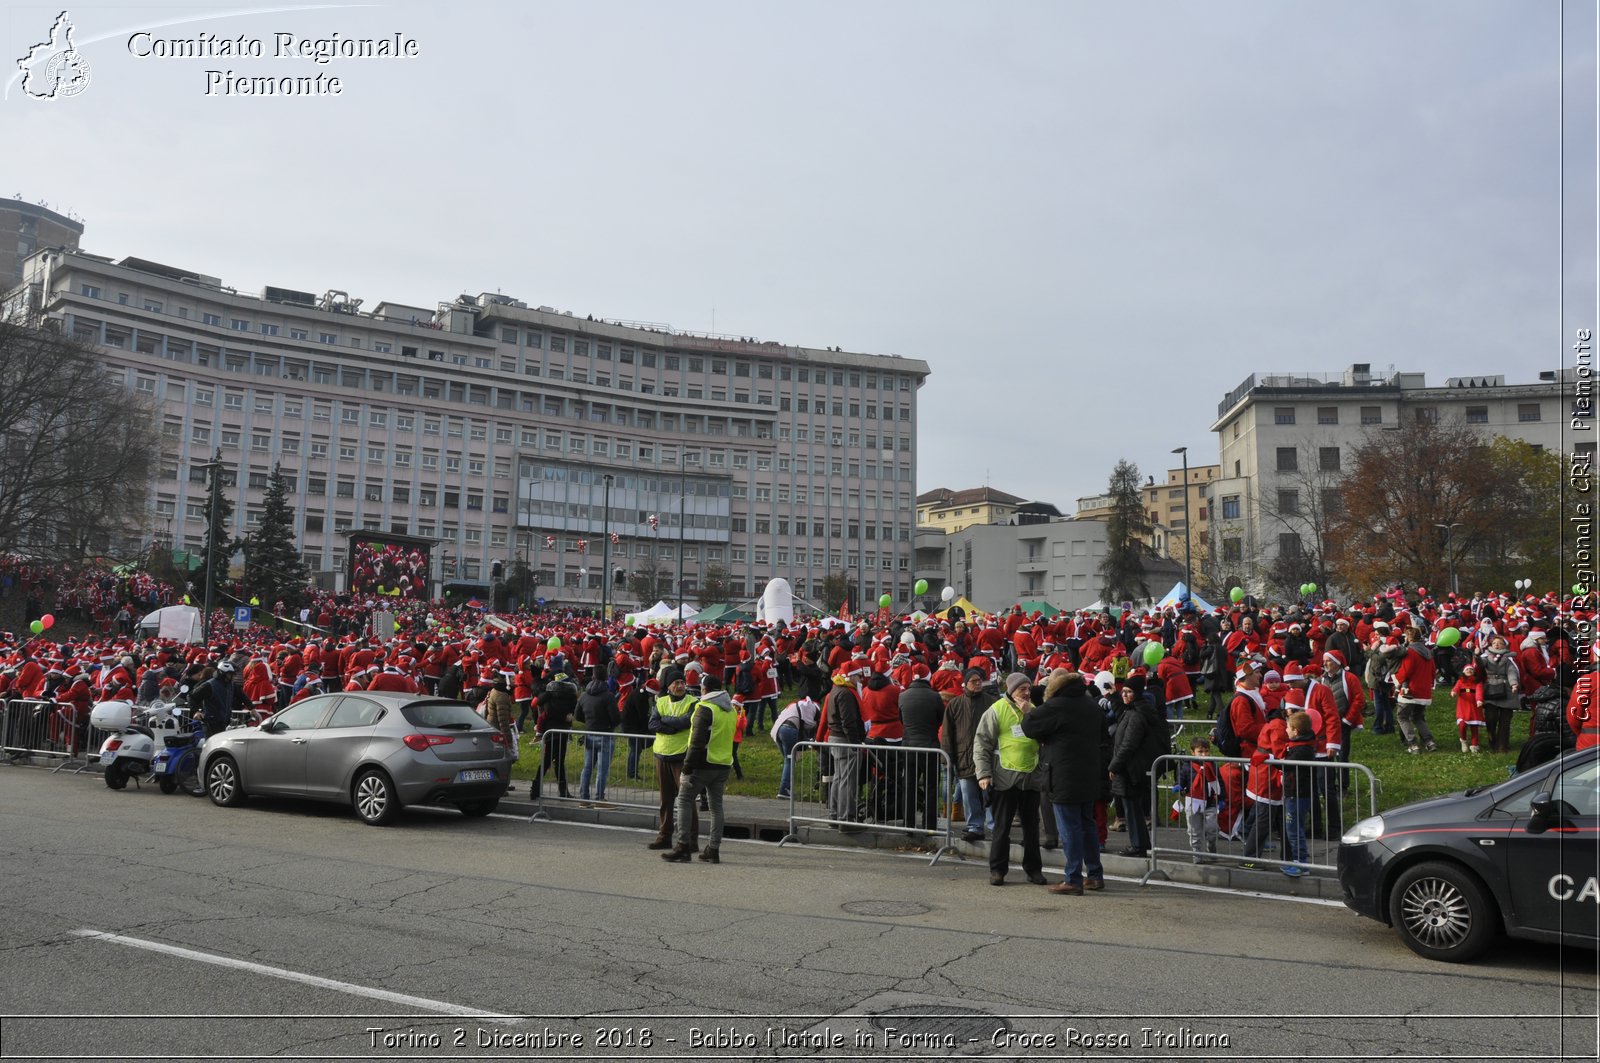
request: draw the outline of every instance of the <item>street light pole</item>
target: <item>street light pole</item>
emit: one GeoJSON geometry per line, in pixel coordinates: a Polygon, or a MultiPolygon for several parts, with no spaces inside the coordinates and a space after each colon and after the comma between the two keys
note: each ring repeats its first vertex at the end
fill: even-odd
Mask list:
{"type": "Polygon", "coordinates": [[[205,579],[204,610],[202,618],[202,640],[209,645],[209,623],[213,605],[215,556],[221,544],[217,540],[217,502],[220,496],[220,462],[212,461],[197,466],[208,471],[207,483],[210,496],[208,502],[207,559],[205,579]]]}
{"type": "Polygon", "coordinates": [[[1449,568],[1449,574],[1452,594],[1459,594],[1455,561],[1453,553],[1449,552],[1449,545],[1454,528],[1464,526],[1461,522],[1451,522],[1447,523],[1435,523],[1434,526],[1444,531],[1443,547],[1446,551],[1446,558],[1449,568]]]}
{"type": "Polygon", "coordinates": [[[1185,586],[1189,594],[1193,596],[1192,573],[1192,529],[1190,515],[1189,486],[1189,477],[1187,461],[1187,446],[1180,446],[1171,452],[1182,455],[1184,515],[1185,519],[1185,586]]]}
{"type": "Polygon", "coordinates": [[[686,483],[685,454],[681,445],[678,450],[680,470],[680,501],[676,566],[676,579],[678,596],[680,600],[678,611],[678,623],[681,627],[683,622],[684,594],[683,562],[684,558],[684,530],[686,506],[686,483]]]}
{"type": "Polygon", "coordinates": [[[612,474],[606,472],[603,476],[604,492],[604,505],[602,549],[602,601],[601,618],[602,622],[609,621],[609,591],[611,576],[609,557],[610,536],[609,531],[609,496],[613,478],[612,474]]]}

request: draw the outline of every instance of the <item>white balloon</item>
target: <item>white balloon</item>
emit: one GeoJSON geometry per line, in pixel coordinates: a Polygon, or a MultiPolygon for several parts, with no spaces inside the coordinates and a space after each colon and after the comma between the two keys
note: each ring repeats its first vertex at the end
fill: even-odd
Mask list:
{"type": "Polygon", "coordinates": [[[953,601],[956,596],[956,592],[954,588],[950,586],[945,586],[941,593],[941,601],[947,602],[953,601]]]}

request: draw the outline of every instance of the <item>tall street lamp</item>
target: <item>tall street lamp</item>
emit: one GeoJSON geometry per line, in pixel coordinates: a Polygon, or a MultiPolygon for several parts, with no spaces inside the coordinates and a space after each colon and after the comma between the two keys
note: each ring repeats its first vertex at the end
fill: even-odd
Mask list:
{"type": "Polygon", "coordinates": [[[1173,449],[1172,453],[1182,455],[1183,479],[1183,492],[1185,527],[1185,586],[1189,595],[1193,596],[1192,573],[1192,529],[1190,517],[1189,486],[1189,477],[1187,461],[1187,446],[1182,446],[1173,449]]]}
{"type": "Polygon", "coordinates": [[[609,496],[614,474],[606,473],[602,476],[604,487],[604,507],[602,541],[602,601],[601,618],[602,622],[609,620],[609,590],[611,579],[609,556],[610,535],[609,530],[609,496]]]}
{"type": "Polygon", "coordinates": [[[678,537],[676,565],[676,575],[677,589],[680,602],[678,609],[678,623],[681,627],[683,622],[684,600],[684,580],[683,571],[684,549],[684,532],[686,505],[686,485],[685,454],[681,445],[678,450],[680,470],[680,502],[678,528],[678,537]]]}
{"type": "Polygon", "coordinates": [[[207,481],[209,493],[207,549],[202,637],[209,645],[209,623],[213,606],[214,586],[214,566],[216,554],[221,545],[217,540],[217,502],[220,496],[221,483],[220,478],[221,461],[212,461],[192,466],[207,470],[207,481]]]}
{"type": "Polygon", "coordinates": [[[1444,531],[1443,547],[1446,552],[1446,558],[1449,568],[1450,581],[1452,594],[1459,594],[1455,561],[1453,554],[1449,550],[1449,544],[1454,528],[1464,526],[1461,522],[1452,522],[1448,523],[1435,523],[1434,526],[1444,531]]]}

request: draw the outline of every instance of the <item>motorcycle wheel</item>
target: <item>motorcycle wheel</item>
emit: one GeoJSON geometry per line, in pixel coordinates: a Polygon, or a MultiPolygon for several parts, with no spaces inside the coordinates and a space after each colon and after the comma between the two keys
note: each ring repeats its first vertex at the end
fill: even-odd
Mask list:
{"type": "Polygon", "coordinates": [[[158,781],[158,785],[162,793],[169,795],[175,793],[179,787],[177,781],[172,775],[162,775],[158,781]]]}
{"type": "Polygon", "coordinates": [[[129,777],[127,771],[115,761],[105,767],[104,772],[104,780],[107,787],[113,790],[121,790],[125,788],[129,777]]]}

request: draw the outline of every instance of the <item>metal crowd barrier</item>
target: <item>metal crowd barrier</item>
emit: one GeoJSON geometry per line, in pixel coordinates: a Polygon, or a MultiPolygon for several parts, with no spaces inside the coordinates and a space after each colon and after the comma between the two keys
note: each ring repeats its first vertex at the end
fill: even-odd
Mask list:
{"type": "Polygon", "coordinates": [[[4,719],[3,749],[9,762],[31,757],[62,758],[64,765],[86,755],[89,748],[98,751],[98,745],[90,746],[92,736],[87,714],[77,718],[74,708],[51,701],[24,699],[14,699],[8,703],[4,719]]]}
{"type": "Polygon", "coordinates": [[[1247,870],[1295,869],[1299,872],[1335,873],[1338,847],[1342,833],[1360,820],[1377,814],[1377,780],[1367,765],[1326,760],[1264,762],[1269,769],[1294,771],[1311,780],[1312,792],[1302,827],[1306,859],[1296,859],[1287,851],[1285,829],[1294,830],[1293,820],[1285,816],[1287,805],[1252,801],[1246,794],[1252,762],[1246,758],[1203,757],[1174,755],[1158,757],[1151,770],[1151,843],[1148,867],[1141,884],[1160,872],[1163,859],[1170,863],[1223,864],[1247,870]],[[1206,813],[1190,813],[1187,808],[1188,786],[1179,787],[1178,778],[1189,778],[1184,766],[1200,762],[1217,768],[1221,790],[1214,852],[1210,847],[1207,828],[1202,824],[1192,832],[1195,817],[1206,813]],[[1251,852],[1252,830],[1256,832],[1255,852],[1251,852]],[[1191,839],[1199,833],[1198,849],[1191,839]]]}
{"type": "Polygon", "coordinates": [[[938,747],[908,747],[890,744],[854,744],[806,741],[795,744],[790,754],[792,765],[788,834],[778,844],[799,843],[798,824],[827,825],[846,833],[868,829],[903,833],[937,842],[930,867],[953,845],[953,831],[956,818],[953,776],[948,756],[938,747]]]}
{"type": "Polygon", "coordinates": [[[575,808],[630,809],[655,813],[659,810],[660,797],[655,758],[650,750],[655,735],[611,732],[595,733],[577,729],[551,729],[538,738],[540,765],[532,781],[534,810],[529,820],[550,819],[546,806],[575,808]],[[603,782],[605,793],[600,797],[600,779],[591,778],[588,799],[581,796],[582,769],[589,742],[611,744],[610,767],[603,782]],[[629,775],[630,742],[640,742],[636,773],[629,775]]]}

